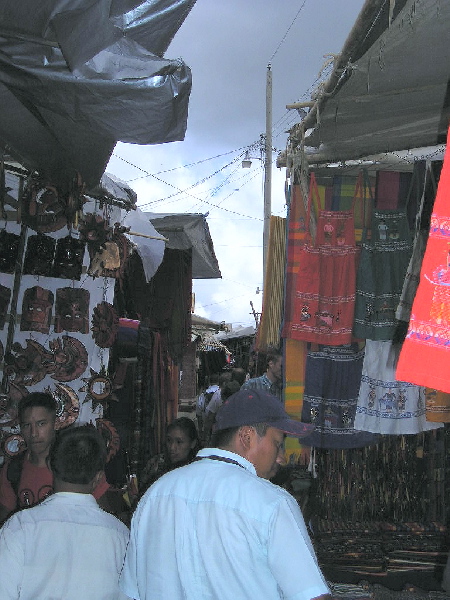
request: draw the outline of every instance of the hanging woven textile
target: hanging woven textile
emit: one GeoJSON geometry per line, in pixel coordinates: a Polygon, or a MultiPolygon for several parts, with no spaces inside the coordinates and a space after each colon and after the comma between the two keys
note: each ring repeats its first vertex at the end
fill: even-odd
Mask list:
{"type": "Polygon", "coordinates": [[[396,435],[407,434],[414,434],[443,426],[442,423],[429,423],[426,419],[425,396],[425,388],[396,379],[396,367],[400,346],[389,341],[380,341],[366,340],[363,368],[354,424],[354,428],[375,433],[396,435]]]}
{"type": "Polygon", "coordinates": [[[296,184],[291,186],[287,191],[288,217],[288,224],[286,258],[286,274],[285,295],[284,318],[282,333],[283,338],[292,338],[292,331],[295,297],[295,287],[302,247],[309,238],[306,227],[306,211],[300,185],[296,184]]]}
{"type": "Polygon", "coordinates": [[[403,345],[397,369],[397,377],[445,392],[450,392],[450,371],[448,367],[450,359],[450,157],[447,149],[444,160],[433,210],[429,236],[420,274],[420,281],[414,301],[406,339],[403,345]]]}
{"type": "MultiPolygon", "coordinates": [[[[430,211],[429,206],[432,206],[436,193],[436,183],[433,171],[431,167],[431,163],[427,161],[423,182],[422,192],[416,217],[415,224],[415,230],[412,253],[406,274],[399,303],[396,312],[396,318],[401,321],[409,322],[413,301],[418,287],[420,271],[429,233],[429,221],[430,211]]],[[[421,184],[417,181],[419,174],[418,163],[414,165],[413,178],[419,186],[421,184]]]]}
{"type": "Polygon", "coordinates": [[[366,446],[377,441],[377,435],[353,429],[363,364],[364,350],[360,349],[357,343],[347,345],[335,346],[316,346],[308,351],[306,362],[305,387],[302,416],[302,421],[314,423],[316,427],[314,431],[302,441],[303,444],[322,448],[353,448],[366,446]]]}
{"type": "MultiPolygon", "coordinates": [[[[284,346],[284,386],[285,410],[290,416],[299,419],[302,413],[304,393],[304,386],[305,370],[307,351],[307,343],[302,341],[287,339],[284,346]]],[[[285,442],[285,446],[286,458],[288,462],[299,461],[303,464],[307,464],[306,456],[310,456],[308,447],[305,455],[305,449],[297,438],[290,437],[286,437],[285,442]]]]}
{"type": "MultiPolygon", "coordinates": [[[[285,408],[289,415],[298,418],[300,417],[302,410],[306,354],[306,342],[294,340],[291,337],[296,277],[299,264],[299,255],[302,247],[308,237],[306,230],[306,210],[301,191],[300,185],[294,184],[289,189],[287,194],[288,214],[288,223],[286,261],[286,274],[284,319],[282,337],[286,339],[284,347],[284,386],[285,408]]],[[[288,461],[293,462],[300,461],[305,452],[297,438],[286,438],[285,443],[286,457],[288,461]]]]}
{"type": "Polygon", "coordinates": [[[270,216],[270,230],[265,277],[262,314],[261,321],[258,329],[255,347],[256,351],[266,351],[269,346],[278,346],[280,339],[280,333],[282,318],[283,306],[284,274],[286,262],[286,219],[280,217],[270,216]]]}
{"type": "MultiPolygon", "coordinates": [[[[293,321],[291,327],[291,337],[294,339],[331,345],[347,344],[351,342],[355,299],[356,251],[353,211],[330,211],[320,210],[318,215],[316,241],[315,246],[310,241],[304,244],[299,251],[299,262],[295,290],[293,321]]],[[[319,196],[314,173],[311,173],[307,212],[306,230],[309,231],[309,222],[312,198],[319,196]]]]}
{"type": "Polygon", "coordinates": [[[356,284],[356,300],[353,332],[356,338],[375,340],[389,340],[393,339],[398,323],[395,315],[412,251],[412,238],[407,217],[406,209],[398,210],[384,210],[372,209],[371,229],[365,228],[363,232],[361,255],[358,268],[356,284]]]}

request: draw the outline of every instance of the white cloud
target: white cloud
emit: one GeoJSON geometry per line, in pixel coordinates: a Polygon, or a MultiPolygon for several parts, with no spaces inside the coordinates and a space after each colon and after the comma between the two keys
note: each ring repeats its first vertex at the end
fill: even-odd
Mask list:
{"type": "MultiPolygon", "coordinates": [[[[271,61],[273,80],[273,147],[283,151],[287,139],[286,130],[298,120],[295,111],[286,111],[286,104],[310,97],[310,91],[325,60],[324,54],[340,51],[365,0],[317,0],[301,3],[296,0],[198,0],[166,53],[167,58],[181,57],[192,69],[193,83],[185,141],[146,147],[118,143],[107,170],[130,183],[137,193],[139,205],[152,212],[199,212],[206,214],[222,276],[222,280],[195,280],[196,313],[213,320],[245,325],[254,324],[250,300],[258,313],[261,309],[261,295],[255,294],[257,287],[262,288],[263,174],[262,161],[254,158],[251,170],[242,169],[240,165],[245,149],[258,142],[265,129],[266,75],[267,64],[271,61]]],[[[285,217],[284,185],[285,173],[274,166],[272,174],[272,214],[285,217]]],[[[253,149],[251,155],[257,157],[259,152],[253,149]]]]}

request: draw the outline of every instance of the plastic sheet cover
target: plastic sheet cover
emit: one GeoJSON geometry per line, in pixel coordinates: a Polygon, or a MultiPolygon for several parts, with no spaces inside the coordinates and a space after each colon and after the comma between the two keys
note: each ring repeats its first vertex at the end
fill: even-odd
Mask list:
{"type": "MultiPolygon", "coordinates": [[[[386,14],[383,21],[385,28],[362,56],[351,56],[344,74],[332,91],[321,98],[316,121],[312,130],[307,132],[306,143],[309,162],[331,162],[352,159],[379,153],[384,153],[444,143],[450,112],[449,82],[450,78],[450,3],[439,0],[406,0],[389,27],[386,14]]],[[[369,21],[360,36],[364,41],[376,24],[369,21]]],[[[389,9],[389,3],[379,1],[379,8],[389,9]]]]}
{"type": "Polygon", "coordinates": [[[196,0],[45,0],[38,2],[31,0],[2,0],[0,6],[0,149],[9,153],[28,168],[37,170],[57,183],[65,182],[68,172],[79,171],[86,184],[92,186],[98,183],[117,141],[141,144],[157,144],[184,139],[191,82],[191,71],[182,59],[167,59],[162,56],[196,0]]]}

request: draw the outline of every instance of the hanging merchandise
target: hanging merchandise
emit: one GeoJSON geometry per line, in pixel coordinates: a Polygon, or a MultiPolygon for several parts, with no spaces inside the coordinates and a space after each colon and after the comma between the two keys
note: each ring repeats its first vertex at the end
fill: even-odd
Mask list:
{"type": "MultiPolygon", "coordinates": [[[[351,343],[355,296],[356,264],[356,249],[353,211],[330,211],[320,210],[318,216],[316,242],[313,246],[310,240],[300,250],[294,305],[294,316],[292,326],[292,338],[307,341],[332,345],[346,344],[351,343]]],[[[312,197],[319,197],[314,173],[311,173],[306,228],[309,232],[309,225],[312,197]]]]}
{"type": "Polygon", "coordinates": [[[366,226],[363,232],[361,255],[357,274],[355,314],[353,331],[355,338],[375,340],[389,340],[393,339],[398,323],[395,315],[412,251],[412,239],[407,218],[406,209],[398,210],[380,210],[373,208],[370,231],[366,226]]]}
{"type": "Polygon", "coordinates": [[[57,241],[52,276],[56,278],[61,278],[75,280],[80,280],[83,264],[85,245],[83,241],[73,238],[69,233],[69,235],[57,241]]]}
{"type": "Polygon", "coordinates": [[[4,372],[11,382],[20,387],[25,386],[32,386],[41,382],[46,376],[52,372],[53,366],[53,354],[41,344],[31,339],[26,339],[24,348],[18,341],[12,344],[11,352],[5,353],[5,359],[4,372]]]}
{"type": "Polygon", "coordinates": [[[22,384],[26,386],[31,386],[41,382],[48,374],[52,379],[62,382],[72,381],[80,376],[86,369],[88,365],[88,354],[85,347],[81,341],[73,337],[66,335],[58,338],[48,341],[49,350],[35,340],[27,339],[25,349],[16,341],[12,347],[12,352],[5,357],[7,375],[17,384],[22,384]]]}
{"type": "Polygon", "coordinates": [[[49,347],[53,354],[53,366],[50,372],[52,378],[60,382],[67,382],[78,378],[84,373],[88,365],[88,354],[84,345],[81,341],[74,337],[66,335],[49,341],[49,347]]]}
{"type": "Polygon", "coordinates": [[[7,287],[0,284],[0,329],[3,329],[5,325],[6,319],[7,314],[11,296],[11,289],[7,287]]]}
{"type": "Polygon", "coordinates": [[[2,443],[2,447],[4,454],[10,458],[16,456],[22,452],[26,449],[26,442],[21,434],[11,434],[4,439],[2,443]]]}
{"type": "MultiPolygon", "coordinates": [[[[295,300],[295,286],[302,246],[309,237],[306,230],[306,210],[301,190],[301,185],[293,184],[287,189],[286,198],[288,206],[288,224],[286,258],[286,285],[282,337],[287,338],[284,345],[284,394],[286,411],[292,416],[299,418],[302,410],[307,342],[292,339],[292,334],[295,300]]],[[[300,455],[304,455],[305,451],[296,438],[286,438],[285,450],[288,461],[296,461],[300,459],[300,455]]]]}
{"type": "MultiPolygon", "coordinates": [[[[447,147],[431,219],[430,232],[420,274],[420,281],[414,301],[406,339],[403,345],[397,369],[397,377],[444,392],[450,392],[450,376],[448,367],[450,356],[450,209],[449,201],[450,185],[450,158],[447,147]]],[[[447,139],[447,145],[450,139],[450,132],[447,139]]]]}
{"type": "Polygon", "coordinates": [[[359,173],[357,178],[341,175],[335,175],[333,178],[333,183],[330,189],[331,195],[330,210],[336,211],[343,210],[341,211],[351,210],[359,204],[361,210],[358,211],[354,210],[355,239],[357,243],[361,243],[363,229],[365,224],[366,216],[366,208],[367,201],[373,197],[374,183],[373,178],[370,177],[366,169],[362,169],[359,173]]]}
{"type": "Polygon", "coordinates": [[[98,304],[94,307],[92,319],[92,335],[97,346],[101,348],[110,348],[113,344],[115,340],[119,325],[119,319],[113,305],[105,301],[98,304]]]}
{"type": "Polygon", "coordinates": [[[255,347],[258,351],[266,351],[269,346],[278,346],[281,326],[284,294],[283,295],[284,276],[286,257],[286,221],[284,218],[272,216],[270,219],[270,226],[269,243],[265,276],[262,316],[257,332],[255,347]]]}
{"type": "Polygon", "coordinates": [[[32,229],[42,233],[58,231],[66,225],[67,221],[65,213],[65,204],[61,194],[60,194],[55,186],[45,184],[41,179],[31,179],[28,184],[22,199],[22,221],[32,229]]]}
{"type": "Polygon", "coordinates": [[[54,330],[56,334],[64,331],[71,332],[79,332],[83,334],[89,333],[89,308],[90,294],[87,289],[66,287],[56,289],[55,318],[54,330]]]}
{"type": "MultiPolygon", "coordinates": [[[[429,233],[429,224],[424,213],[425,204],[433,204],[436,191],[436,184],[433,171],[431,167],[431,163],[427,162],[423,187],[419,208],[416,216],[414,240],[412,253],[406,274],[399,303],[396,312],[396,318],[400,321],[409,322],[413,302],[419,282],[420,269],[422,264],[429,233]],[[427,190],[431,186],[431,193],[427,194],[427,190]]],[[[418,170],[416,163],[413,173],[413,179],[418,178],[418,170]]]]}
{"type": "Polygon", "coordinates": [[[450,423],[450,393],[441,392],[435,389],[425,388],[426,402],[426,415],[428,421],[437,422],[450,423]]]}
{"type": "Polygon", "coordinates": [[[107,462],[109,462],[117,453],[120,448],[120,437],[116,429],[111,421],[102,418],[98,418],[96,421],[96,427],[104,439],[107,450],[107,462]]]}
{"type": "Polygon", "coordinates": [[[14,273],[19,250],[20,236],[13,233],[9,233],[4,228],[0,232],[0,272],[7,273],[14,273]]]}
{"type": "Polygon", "coordinates": [[[67,182],[63,189],[49,183],[42,177],[34,175],[29,178],[21,199],[20,211],[22,222],[35,231],[42,233],[56,232],[66,226],[70,229],[72,225],[77,219],[76,215],[82,208],[87,199],[84,195],[84,186],[80,173],[75,172],[74,176],[67,182]]]}
{"type": "Polygon", "coordinates": [[[99,373],[91,369],[90,372],[90,377],[82,378],[84,385],[79,391],[83,391],[87,393],[84,402],[91,401],[94,410],[99,404],[103,405],[110,400],[118,401],[117,397],[113,396],[112,393],[114,389],[114,384],[107,374],[104,366],[102,366],[99,373]]]}
{"type": "Polygon", "coordinates": [[[355,429],[376,433],[397,435],[406,434],[414,434],[444,426],[442,423],[430,423],[426,421],[425,388],[396,379],[396,368],[400,346],[389,341],[379,341],[367,340],[361,381],[354,425],[355,429]]]}
{"type": "Polygon", "coordinates": [[[50,388],[46,388],[45,391],[53,396],[57,406],[56,413],[56,418],[55,429],[59,430],[69,426],[75,422],[79,415],[79,398],[75,391],[69,386],[64,384],[58,383],[53,390],[50,388]]]}
{"type": "Polygon", "coordinates": [[[287,191],[288,217],[288,225],[286,257],[286,285],[284,315],[284,321],[282,333],[283,338],[292,339],[292,333],[294,322],[295,292],[295,287],[300,260],[303,246],[309,239],[309,233],[307,232],[306,223],[307,216],[300,185],[294,183],[287,191]]]}
{"type": "Polygon", "coordinates": [[[21,331],[34,331],[45,334],[49,333],[51,317],[54,299],[54,296],[52,292],[39,286],[35,286],[25,290],[23,298],[20,328],[21,331]]]}
{"type": "Polygon", "coordinates": [[[23,274],[28,274],[38,276],[43,276],[50,277],[52,274],[52,268],[56,244],[56,240],[49,236],[39,233],[37,235],[33,235],[28,238],[23,268],[23,274]]]}
{"type": "Polygon", "coordinates": [[[355,430],[354,423],[356,408],[361,380],[364,352],[357,343],[347,345],[311,347],[308,352],[306,362],[305,387],[301,421],[315,424],[315,430],[303,440],[301,444],[323,448],[353,448],[366,446],[377,441],[377,436],[370,432],[355,430]]]}

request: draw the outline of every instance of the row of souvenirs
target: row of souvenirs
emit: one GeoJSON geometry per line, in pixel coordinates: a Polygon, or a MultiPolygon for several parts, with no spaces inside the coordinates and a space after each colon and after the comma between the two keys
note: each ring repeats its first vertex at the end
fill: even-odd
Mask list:
{"type": "MultiPolygon", "coordinates": [[[[20,325],[20,331],[32,331],[44,334],[49,334],[53,310],[55,311],[53,331],[57,333],[66,332],[79,332],[86,335],[90,330],[89,316],[90,298],[90,293],[89,289],[66,287],[56,289],[56,303],[53,292],[40,286],[34,286],[24,290],[22,305],[20,325]]],[[[112,305],[107,302],[101,302],[93,308],[91,321],[92,325],[91,331],[96,344],[102,348],[112,347],[118,324],[118,317],[112,305]]],[[[0,329],[4,329],[12,292],[11,289],[0,284],[0,329]]]]}
{"type": "MultiPolygon", "coordinates": [[[[116,225],[114,229],[108,226],[105,220],[97,215],[87,214],[79,227],[79,239],[70,235],[57,240],[50,236],[40,233],[33,235],[28,238],[22,269],[22,274],[75,280],[79,281],[82,274],[85,249],[87,245],[90,258],[90,265],[87,272],[90,276],[95,276],[118,278],[122,274],[125,263],[130,251],[130,244],[120,227],[116,225]]],[[[8,232],[4,228],[0,233],[0,272],[13,274],[16,268],[20,244],[20,235],[8,232]]]]}

